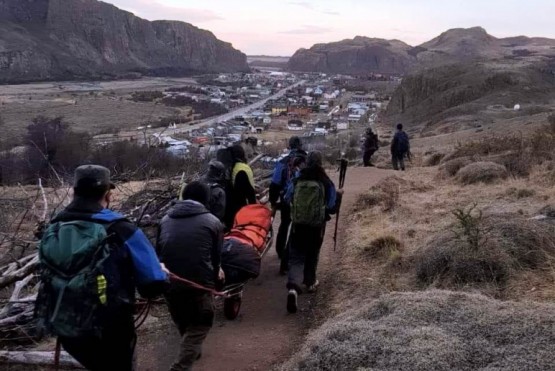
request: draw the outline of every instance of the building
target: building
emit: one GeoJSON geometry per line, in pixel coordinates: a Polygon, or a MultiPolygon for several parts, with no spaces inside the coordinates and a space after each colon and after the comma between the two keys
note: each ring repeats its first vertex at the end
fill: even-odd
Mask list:
{"type": "Polygon", "coordinates": [[[287,129],[291,131],[302,131],[304,128],[304,123],[300,120],[290,120],[287,125],[287,129]]]}

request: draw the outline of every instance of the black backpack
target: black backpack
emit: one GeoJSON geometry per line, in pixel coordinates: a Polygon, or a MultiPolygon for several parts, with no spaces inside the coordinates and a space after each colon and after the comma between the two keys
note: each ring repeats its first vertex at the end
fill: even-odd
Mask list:
{"type": "Polygon", "coordinates": [[[410,145],[408,135],[404,132],[400,132],[399,134],[398,132],[397,145],[397,149],[400,154],[405,154],[409,152],[410,150],[410,145]]]}

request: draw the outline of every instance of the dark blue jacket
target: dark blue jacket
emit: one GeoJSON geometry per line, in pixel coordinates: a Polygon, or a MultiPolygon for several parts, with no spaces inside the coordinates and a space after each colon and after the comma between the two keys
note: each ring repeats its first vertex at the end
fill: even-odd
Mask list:
{"type": "Polygon", "coordinates": [[[275,166],[270,187],[269,200],[272,205],[276,204],[278,200],[284,196],[295,174],[290,174],[290,163],[291,159],[298,159],[299,165],[306,161],[307,153],[302,150],[292,150],[287,156],[277,162],[275,166]]]}

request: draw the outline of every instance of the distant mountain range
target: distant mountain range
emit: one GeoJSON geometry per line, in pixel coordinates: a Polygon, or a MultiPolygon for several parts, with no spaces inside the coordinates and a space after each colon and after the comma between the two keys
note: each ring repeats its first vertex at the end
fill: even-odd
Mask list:
{"type": "Polygon", "coordinates": [[[186,75],[199,73],[249,71],[246,55],[233,48],[231,44],[218,40],[211,32],[199,29],[188,23],[173,21],[147,21],[107,3],[94,0],[0,0],[0,83],[49,80],[113,78],[128,74],[145,75],[186,75]]]}
{"type": "Polygon", "coordinates": [[[404,74],[414,69],[433,67],[459,62],[467,62],[476,60],[493,59],[538,60],[555,56],[555,40],[544,38],[530,38],[526,37],[496,38],[488,34],[483,28],[476,27],[467,29],[452,29],[421,45],[413,47],[401,41],[370,38],[358,36],[351,39],[325,44],[317,44],[309,49],[300,49],[291,58],[288,63],[287,68],[292,71],[297,71],[354,74],[377,73],[404,74]]]}

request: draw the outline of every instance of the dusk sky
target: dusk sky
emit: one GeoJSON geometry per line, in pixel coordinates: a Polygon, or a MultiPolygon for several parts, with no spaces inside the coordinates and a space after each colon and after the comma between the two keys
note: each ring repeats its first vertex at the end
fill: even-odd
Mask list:
{"type": "Polygon", "coordinates": [[[334,0],[298,0],[206,0],[200,1],[178,0],[105,0],[148,20],[168,19],[184,21],[213,32],[218,38],[231,43],[237,48],[250,55],[259,54],[291,56],[298,48],[311,46],[316,43],[335,41],[353,37],[357,35],[401,40],[412,45],[417,45],[430,39],[451,28],[481,26],[494,36],[501,37],[523,35],[555,38],[555,0],[334,0]]]}

